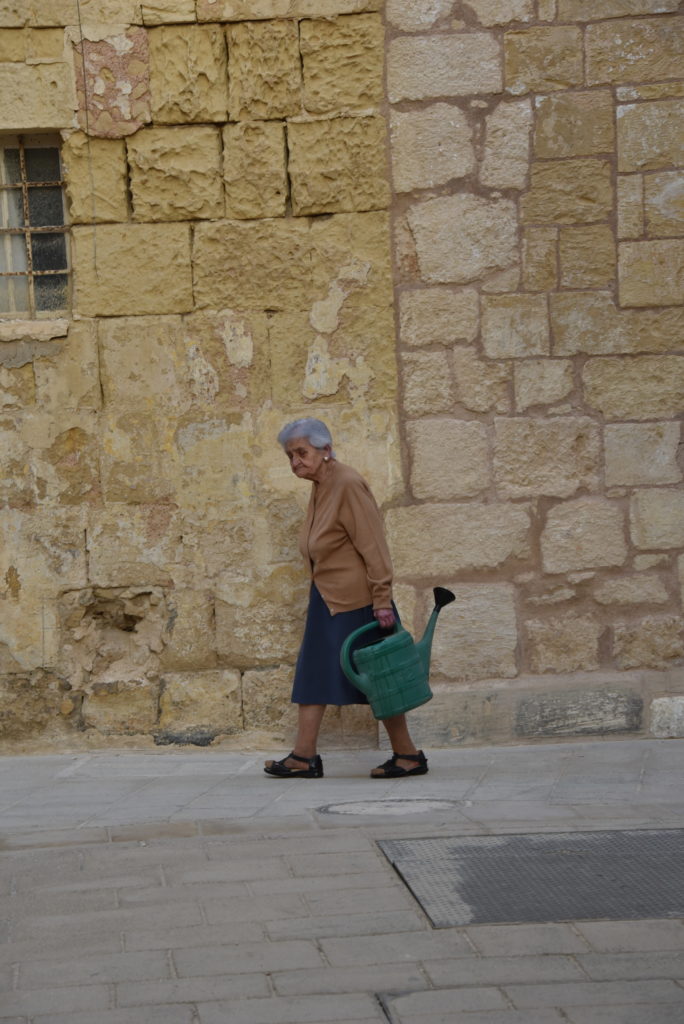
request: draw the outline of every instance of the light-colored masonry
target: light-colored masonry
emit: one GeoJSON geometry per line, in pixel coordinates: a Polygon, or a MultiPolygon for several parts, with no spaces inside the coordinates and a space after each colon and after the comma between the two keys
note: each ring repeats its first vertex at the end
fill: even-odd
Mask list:
{"type": "MultiPolygon", "coordinates": [[[[383,508],[397,574],[397,601],[407,626],[422,631],[435,582],[453,588],[458,600],[442,614],[433,652],[434,701],[413,716],[424,745],[621,733],[684,734],[683,636],[684,526],[680,422],[684,406],[683,20],[677,0],[50,0],[2,0],[0,7],[0,134],[61,133],[73,283],[70,309],[54,319],[0,321],[0,729],[6,749],[189,742],[283,742],[292,724],[289,690],[308,592],[295,541],[308,489],[297,483],[273,440],[283,421],[309,413],[331,423],[339,456],[367,475],[383,508]]],[[[326,743],[373,743],[377,729],[364,708],[330,714],[326,743]]]]}

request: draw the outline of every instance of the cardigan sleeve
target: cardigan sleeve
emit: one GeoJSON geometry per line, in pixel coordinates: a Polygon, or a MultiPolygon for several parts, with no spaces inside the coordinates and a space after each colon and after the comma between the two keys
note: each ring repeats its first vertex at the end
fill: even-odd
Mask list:
{"type": "Polygon", "coordinates": [[[392,582],[393,570],[388,547],[386,542],[382,520],[378,507],[369,488],[363,478],[346,483],[340,509],[340,519],[354,547],[364,562],[374,609],[390,608],[392,600],[392,582]]]}

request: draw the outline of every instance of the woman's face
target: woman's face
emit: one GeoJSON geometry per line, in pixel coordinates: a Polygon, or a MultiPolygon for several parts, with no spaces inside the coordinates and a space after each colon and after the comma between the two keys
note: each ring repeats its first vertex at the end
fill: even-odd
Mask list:
{"type": "Polygon", "coordinates": [[[314,448],[306,438],[295,438],[286,443],[284,448],[294,474],[300,478],[315,481],[320,481],[331,450],[329,445],[322,449],[314,448]]]}

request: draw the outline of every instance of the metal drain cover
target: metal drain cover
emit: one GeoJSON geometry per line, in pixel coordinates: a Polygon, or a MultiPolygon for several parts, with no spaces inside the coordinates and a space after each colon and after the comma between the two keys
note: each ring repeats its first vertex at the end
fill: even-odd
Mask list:
{"type": "Polygon", "coordinates": [[[318,808],[319,813],[351,815],[376,815],[399,816],[403,817],[408,814],[420,814],[443,811],[453,811],[456,805],[456,801],[431,799],[398,799],[394,800],[372,800],[334,803],[318,808]]]}
{"type": "Polygon", "coordinates": [[[684,830],[597,831],[595,832],[382,840],[377,843],[413,893],[435,928],[490,923],[553,922],[569,920],[624,920],[650,918],[674,918],[684,916],[684,830]]]}

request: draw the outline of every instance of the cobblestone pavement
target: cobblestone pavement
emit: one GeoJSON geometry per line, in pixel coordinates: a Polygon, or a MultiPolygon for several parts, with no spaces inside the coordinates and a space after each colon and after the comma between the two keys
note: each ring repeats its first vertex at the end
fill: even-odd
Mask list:
{"type": "Polygon", "coordinates": [[[683,919],[496,924],[434,929],[375,843],[382,838],[684,827],[684,741],[616,740],[602,742],[430,751],[430,775],[385,783],[367,779],[368,770],[383,757],[372,751],[327,754],[323,780],[277,780],[261,775],[262,755],[187,749],[145,753],[125,751],[0,758],[0,1021],[21,1024],[320,1024],[331,1022],[431,1024],[681,1024],[684,1019],[684,923],[683,919]]]}

